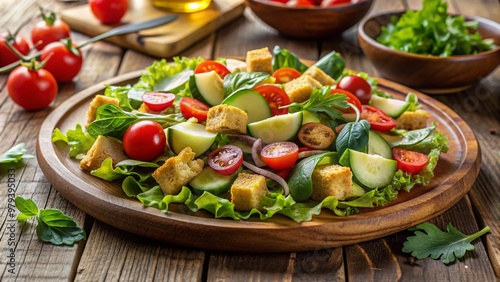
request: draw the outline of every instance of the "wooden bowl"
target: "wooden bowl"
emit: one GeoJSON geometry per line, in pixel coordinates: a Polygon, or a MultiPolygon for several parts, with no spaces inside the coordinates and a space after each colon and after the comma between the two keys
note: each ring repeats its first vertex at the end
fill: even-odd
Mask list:
{"type": "Polygon", "coordinates": [[[477,54],[471,55],[461,55],[446,57],[430,56],[408,53],[392,49],[376,41],[376,37],[381,33],[381,27],[389,24],[391,16],[400,16],[405,12],[393,12],[368,17],[362,20],[358,28],[358,37],[362,50],[378,70],[381,76],[413,88],[432,94],[442,94],[460,91],[468,88],[495,70],[500,63],[500,24],[490,20],[478,17],[465,17],[466,20],[473,20],[479,23],[478,30],[483,38],[492,38],[497,46],[495,49],[477,54]]]}
{"type": "Polygon", "coordinates": [[[295,38],[324,38],[336,35],[350,28],[360,21],[369,10],[372,4],[372,0],[364,0],[351,4],[340,4],[336,6],[324,8],[320,7],[290,7],[283,4],[265,0],[246,0],[247,4],[256,16],[268,25],[276,30],[282,35],[295,38]]]}

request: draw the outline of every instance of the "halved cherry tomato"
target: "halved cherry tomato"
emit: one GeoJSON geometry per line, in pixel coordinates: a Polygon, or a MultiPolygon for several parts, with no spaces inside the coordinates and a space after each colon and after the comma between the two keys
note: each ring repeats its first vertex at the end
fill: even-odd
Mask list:
{"type": "Polygon", "coordinates": [[[298,7],[315,7],[315,5],[313,1],[311,0],[289,0],[286,4],[287,6],[298,7]]]}
{"type": "MultiPolygon", "coordinates": [[[[348,101],[347,102],[355,105],[361,113],[362,109],[362,105],[358,98],[353,94],[350,92],[346,90],[338,89],[332,89],[331,93],[335,95],[338,94],[340,95],[341,94],[345,95],[348,99],[348,101]]],[[[345,110],[341,109],[339,110],[343,113],[355,113],[354,109],[350,108],[349,109],[345,109],[345,110]]]]}
{"type": "Polygon", "coordinates": [[[183,116],[187,119],[194,117],[200,122],[206,121],[207,117],[208,111],[210,107],[202,102],[197,100],[193,98],[185,97],[183,97],[180,101],[180,110],[183,116]]]}
{"type": "Polygon", "coordinates": [[[297,70],[293,68],[289,67],[284,67],[277,69],[272,75],[276,80],[276,84],[281,84],[286,83],[301,76],[301,73],[297,70]]]}
{"type": "Polygon", "coordinates": [[[370,127],[372,130],[383,131],[381,132],[389,131],[396,126],[396,121],[379,109],[375,107],[367,105],[362,106],[361,118],[366,120],[370,123],[370,127]]]}
{"type": "Polygon", "coordinates": [[[325,7],[336,6],[336,5],[352,3],[354,1],[350,0],[323,0],[320,5],[321,7],[325,7]]]}
{"type": "Polygon", "coordinates": [[[176,97],[175,94],[170,93],[156,92],[147,92],[142,95],[142,100],[147,107],[152,111],[156,112],[160,112],[166,109],[171,106],[174,102],[176,97]]]}
{"type": "Polygon", "coordinates": [[[419,172],[428,162],[428,156],[424,154],[399,148],[393,148],[392,152],[394,158],[397,162],[397,168],[403,171],[411,174],[415,174],[419,172]]]}
{"type": "Polygon", "coordinates": [[[253,89],[258,92],[267,100],[273,116],[287,114],[288,112],[288,108],[280,108],[281,106],[285,106],[291,103],[290,99],[287,93],[283,89],[276,85],[270,84],[261,84],[253,89]]]}
{"type": "Polygon", "coordinates": [[[206,60],[201,63],[195,68],[194,72],[195,74],[207,72],[214,70],[222,79],[227,75],[231,73],[230,72],[228,68],[221,63],[211,60],[206,60]]]}
{"type": "Polygon", "coordinates": [[[292,167],[296,162],[298,158],[298,154],[299,150],[298,146],[292,142],[276,142],[267,145],[261,149],[261,156],[263,160],[270,168],[278,170],[283,170],[292,167]]]}
{"type": "Polygon", "coordinates": [[[242,150],[238,147],[233,145],[225,145],[211,152],[208,157],[208,165],[218,173],[222,175],[230,175],[235,173],[239,169],[242,164],[243,160],[243,154],[242,150]]]}
{"type": "Polygon", "coordinates": [[[153,160],[164,152],[166,144],[166,135],[161,125],[155,121],[147,120],[141,120],[131,125],[126,131],[122,139],[123,148],[127,156],[133,159],[143,161],[151,161],[153,160]]]}
{"type": "Polygon", "coordinates": [[[310,148],[319,150],[324,149],[331,145],[335,138],[335,134],[333,130],[329,127],[323,124],[319,123],[310,122],[310,123],[303,124],[298,133],[298,138],[302,144],[310,148]]]}
{"type": "Polygon", "coordinates": [[[359,99],[362,104],[366,105],[370,101],[372,94],[372,90],[370,85],[364,78],[354,75],[347,75],[339,80],[336,86],[336,89],[341,89],[349,91],[353,94],[359,99]]]}

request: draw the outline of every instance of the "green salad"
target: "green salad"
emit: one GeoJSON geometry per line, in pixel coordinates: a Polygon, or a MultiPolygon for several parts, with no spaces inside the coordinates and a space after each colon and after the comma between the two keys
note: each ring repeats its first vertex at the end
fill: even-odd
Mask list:
{"type": "Polygon", "coordinates": [[[440,0],[424,0],[421,10],[416,11],[408,10],[400,17],[392,17],[390,22],[387,26],[382,27],[381,34],[377,37],[377,41],[393,49],[411,53],[444,57],[459,55],[466,55],[475,54],[493,49],[496,47],[492,39],[483,39],[477,30],[478,26],[478,22],[474,21],[466,21],[463,16],[455,16],[447,13],[448,3],[440,0]]]}
{"type": "Polygon", "coordinates": [[[341,55],[333,51],[311,66],[305,65],[290,51],[276,46],[271,52],[265,48],[257,50],[267,56],[268,62],[256,64],[248,54],[246,63],[223,58],[208,60],[201,58],[175,57],[172,63],[165,60],[154,62],[133,85],[107,85],[104,92],[95,97],[107,102],[89,105],[88,124],[75,124],[75,128],[63,133],[56,127],[51,141],[67,143],[69,156],[80,162],[80,167],[96,177],[119,183],[125,195],[167,213],[171,204],[183,205],[193,212],[205,209],[215,217],[243,220],[253,217],[265,220],[279,214],[297,222],[309,221],[326,209],[340,216],[347,216],[394,201],[401,190],[408,191],[419,185],[429,185],[440,155],[448,151],[447,138],[436,129],[438,125],[425,123],[427,115],[419,105],[417,95],[409,92],[404,100],[395,99],[377,87],[377,80],[364,73],[356,73],[346,69],[341,55]],[[419,116],[424,116],[423,122],[416,124],[419,116]],[[87,165],[98,160],[97,166],[87,165]],[[264,65],[268,71],[258,70],[264,65]]]}

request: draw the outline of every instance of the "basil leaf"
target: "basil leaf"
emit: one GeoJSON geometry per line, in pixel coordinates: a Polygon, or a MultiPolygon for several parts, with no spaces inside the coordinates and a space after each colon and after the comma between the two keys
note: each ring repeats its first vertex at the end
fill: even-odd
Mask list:
{"type": "Polygon", "coordinates": [[[153,86],[153,90],[156,91],[168,92],[176,94],[185,88],[189,80],[190,76],[194,74],[193,70],[188,69],[181,72],[171,76],[162,79],[156,82],[157,83],[153,86]]]}
{"type": "Polygon", "coordinates": [[[420,129],[400,132],[403,137],[403,138],[392,143],[392,147],[399,147],[404,148],[415,145],[422,141],[429,136],[432,131],[437,127],[434,123],[432,126],[426,128],[420,129]]]}
{"type": "Polygon", "coordinates": [[[345,63],[344,59],[342,58],[340,54],[335,51],[331,51],[331,52],[319,59],[313,66],[315,66],[319,68],[325,72],[328,75],[333,78],[337,80],[342,74],[346,64],[345,63]]]}
{"type": "Polygon", "coordinates": [[[17,220],[20,221],[24,221],[38,214],[38,208],[34,202],[30,199],[25,199],[19,196],[15,198],[15,205],[17,209],[18,209],[20,213],[18,216],[17,220]]]}
{"type": "Polygon", "coordinates": [[[362,120],[358,122],[350,122],[346,124],[339,134],[336,140],[336,146],[338,155],[343,155],[344,151],[350,149],[358,151],[363,152],[365,151],[369,140],[369,133],[370,125],[366,120],[362,120]]]}
{"type": "Polygon", "coordinates": [[[258,84],[267,79],[272,75],[262,72],[238,72],[236,73],[232,73],[225,76],[223,84],[224,86],[224,97],[228,97],[231,94],[237,90],[244,89],[251,89],[258,84]]]}
{"type": "Polygon", "coordinates": [[[36,233],[40,240],[51,243],[55,245],[72,245],[76,242],[86,238],[86,234],[84,230],[76,225],[73,219],[56,209],[45,209],[40,211],[39,215],[37,218],[38,225],[36,227],[36,233]]]}
{"type": "Polygon", "coordinates": [[[25,143],[19,143],[9,149],[1,155],[0,156],[0,164],[14,163],[18,163],[19,162],[23,159],[29,158],[33,158],[33,156],[28,154],[26,154],[26,150],[25,143]]]}
{"type": "Polygon", "coordinates": [[[280,68],[286,67],[290,67],[295,69],[302,73],[306,71],[308,67],[300,61],[298,57],[287,49],[283,49],[278,46],[275,46],[273,50],[273,60],[272,58],[273,71],[274,71],[280,68]]]}

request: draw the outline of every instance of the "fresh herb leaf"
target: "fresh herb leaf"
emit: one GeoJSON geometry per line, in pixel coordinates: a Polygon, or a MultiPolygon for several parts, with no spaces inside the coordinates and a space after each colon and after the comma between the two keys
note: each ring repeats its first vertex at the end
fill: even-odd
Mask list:
{"type": "Polygon", "coordinates": [[[224,93],[224,97],[228,97],[233,93],[238,90],[245,89],[251,89],[258,84],[270,77],[270,74],[262,72],[235,72],[237,73],[232,73],[225,76],[223,81],[224,93]]]}
{"type": "Polygon", "coordinates": [[[87,129],[88,133],[95,138],[100,135],[104,135],[120,139],[131,124],[141,120],[150,120],[158,122],[165,128],[186,120],[179,114],[159,115],[137,112],[127,112],[112,104],[106,104],[101,106],[97,109],[96,120],[89,125],[87,129]]]}
{"type": "Polygon", "coordinates": [[[26,151],[25,143],[20,143],[12,147],[2,154],[0,156],[0,164],[16,164],[20,162],[21,160],[29,158],[33,158],[35,156],[28,154],[26,154],[27,149],[26,151]]]}
{"type": "MultiPolygon", "coordinates": [[[[131,111],[140,107],[142,103],[141,97],[135,97],[138,95],[134,95],[132,98],[129,93],[134,90],[131,85],[119,86],[106,85],[105,92],[104,90],[104,95],[108,97],[112,97],[118,99],[119,103],[119,107],[128,111],[131,111]]],[[[145,93],[141,90],[141,94],[145,93]]]]}
{"type": "Polygon", "coordinates": [[[319,59],[313,66],[315,66],[319,68],[332,78],[337,79],[341,76],[344,70],[345,66],[346,65],[344,60],[340,54],[335,51],[331,51],[331,52],[319,59]]]}
{"type": "Polygon", "coordinates": [[[74,130],[68,130],[65,134],[60,131],[61,130],[56,127],[52,135],[52,143],[60,142],[64,142],[70,146],[69,156],[73,158],[79,159],[83,158],[89,149],[91,148],[95,141],[95,138],[83,131],[83,127],[79,124],[77,124],[74,130]]]}
{"type": "Polygon", "coordinates": [[[117,164],[113,167],[112,159],[107,157],[102,163],[100,167],[90,172],[91,175],[101,178],[107,181],[113,181],[118,179],[122,179],[128,176],[132,176],[137,179],[140,183],[144,183],[151,178],[151,170],[146,170],[145,172],[139,171],[135,171],[141,167],[149,167],[156,168],[160,166],[154,163],[144,163],[140,162],[134,163],[126,163],[129,162],[135,162],[131,160],[126,162],[125,161],[117,164]]]}
{"type": "Polygon", "coordinates": [[[368,144],[369,139],[369,135],[370,125],[367,120],[362,120],[358,122],[350,122],[345,125],[340,132],[336,139],[336,143],[337,153],[342,156],[347,149],[351,149],[362,152],[365,152],[368,144]]]}
{"type": "Polygon", "coordinates": [[[329,118],[333,120],[342,119],[342,113],[337,109],[345,109],[349,108],[347,101],[347,97],[344,95],[331,95],[331,90],[330,86],[325,86],[313,90],[309,99],[303,102],[299,103],[295,102],[283,107],[284,108],[289,108],[290,113],[298,112],[300,111],[307,110],[315,116],[319,118],[322,116],[319,114],[326,114],[329,118]]]}
{"type": "Polygon", "coordinates": [[[301,62],[299,58],[293,53],[286,49],[283,49],[278,46],[275,46],[273,50],[273,57],[272,59],[273,71],[275,71],[280,68],[287,67],[293,68],[297,70],[302,73],[306,71],[308,68],[308,66],[301,62]]]}
{"type": "Polygon", "coordinates": [[[477,232],[468,236],[463,234],[449,223],[447,226],[447,232],[443,232],[437,227],[431,223],[425,222],[409,230],[414,232],[414,236],[409,236],[403,245],[402,252],[409,253],[418,259],[423,259],[429,257],[436,259],[440,259],[444,264],[449,264],[463,257],[467,251],[475,250],[471,242],[490,231],[488,226],[477,232]]]}
{"type": "Polygon", "coordinates": [[[55,209],[45,209],[39,210],[35,203],[30,199],[25,199],[19,196],[15,198],[15,204],[20,213],[17,217],[18,221],[25,221],[35,216],[37,222],[36,233],[40,240],[51,243],[55,245],[73,245],[75,242],[86,239],[86,232],[76,224],[72,218],[66,215],[59,210],[55,209]]]}
{"type": "Polygon", "coordinates": [[[159,91],[172,93],[176,94],[185,89],[186,85],[189,81],[190,77],[194,74],[194,71],[190,69],[186,69],[174,75],[167,77],[165,77],[157,82],[153,87],[153,91],[159,91]]]}

